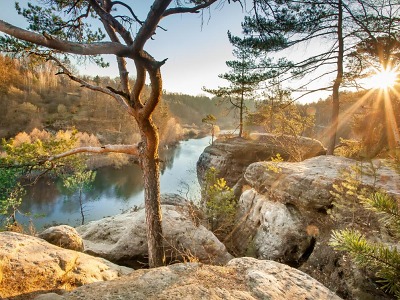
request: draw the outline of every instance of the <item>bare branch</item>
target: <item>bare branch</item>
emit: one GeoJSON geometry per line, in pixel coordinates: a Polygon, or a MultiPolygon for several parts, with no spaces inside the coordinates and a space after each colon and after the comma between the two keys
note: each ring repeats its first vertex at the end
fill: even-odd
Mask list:
{"type": "Polygon", "coordinates": [[[121,36],[124,40],[126,44],[130,46],[131,45],[133,44],[133,40],[129,31],[125,29],[125,27],[120,23],[110,14],[101,7],[96,0],[89,0],[89,1],[93,8],[100,17],[102,21],[106,22],[116,30],[121,36]]]}
{"type": "Polygon", "coordinates": [[[135,114],[134,113],[132,107],[130,107],[125,98],[119,94],[114,91],[116,90],[112,90],[108,88],[105,88],[91,84],[84,80],[73,75],[58,59],[54,57],[50,57],[49,59],[54,61],[62,70],[63,71],[56,74],[58,75],[62,74],[67,76],[72,80],[81,84],[81,86],[82,86],[95,91],[101,92],[110,96],[117,100],[117,102],[131,115],[135,114]]]}
{"type": "MultiPolygon", "coordinates": [[[[131,14],[133,18],[138,24],[143,25],[144,22],[139,19],[134,12],[130,6],[125,3],[124,3],[121,1],[112,1],[111,4],[113,6],[118,4],[119,5],[123,6],[128,9],[131,14]]],[[[163,31],[167,31],[166,29],[160,26],[156,26],[159,28],[163,30],[163,31]]]]}
{"type": "Polygon", "coordinates": [[[173,14],[186,13],[199,13],[201,9],[207,8],[217,1],[218,0],[210,0],[205,3],[192,7],[177,7],[169,9],[168,9],[163,13],[163,17],[165,17],[173,14]]]}
{"type": "Polygon", "coordinates": [[[147,40],[149,40],[153,35],[159,23],[162,18],[164,13],[172,1],[173,0],[155,0],[151,7],[146,19],[138,32],[134,42],[134,46],[133,47],[135,52],[138,52],[142,50],[147,40]]]}
{"type": "Polygon", "coordinates": [[[79,147],[62,153],[51,157],[46,160],[50,162],[55,160],[76,154],[81,153],[122,153],[132,155],[139,155],[138,149],[139,145],[137,144],[134,144],[130,145],[107,145],[100,147],[90,147],[92,146],[84,147],[79,147]]]}
{"type": "Polygon", "coordinates": [[[143,20],[142,22],[136,15],[130,6],[125,3],[121,1],[112,1],[111,4],[112,6],[116,5],[120,5],[123,6],[128,9],[132,16],[135,21],[141,25],[143,24],[143,20]]]}
{"type": "Polygon", "coordinates": [[[233,102],[232,97],[229,97],[229,101],[233,107],[234,106],[236,108],[240,108],[240,106],[233,102]]]}
{"type": "Polygon", "coordinates": [[[52,49],[73,54],[85,55],[89,55],[112,54],[123,57],[129,55],[129,47],[126,46],[119,43],[109,42],[85,43],[78,43],[62,40],[47,34],[40,34],[23,29],[12,25],[4,21],[0,20],[0,31],[19,39],[52,49]]]}
{"type": "MultiPolygon", "coordinates": [[[[129,76],[129,72],[127,71],[126,62],[125,58],[121,57],[117,57],[116,59],[117,59],[118,68],[120,76],[122,88],[125,94],[129,96],[127,98],[129,101],[130,95],[129,76]]],[[[106,31],[112,42],[115,42],[120,43],[119,39],[115,32],[115,31],[112,26],[108,23],[106,21],[102,20],[103,25],[106,31]]]]}
{"type": "Polygon", "coordinates": [[[146,102],[144,106],[143,115],[145,118],[149,118],[157,105],[160,101],[161,100],[162,88],[162,84],[161,73],[159,68],[158,68],[154,70],[148,70],[149,75],[152,87],[150,96],[148,100],[146,102]]]}
{"type": "Polygon", "coordinates": [[[143,106],[142,102],[140,98],[141,93],[145,85],[146,77],[146,72],[144,67],[142,63],[137,60],[135,60],[136,74],[136,79],[133,88],[131,98],[130,98],[135,108],[142,108],[143,106]]]}
{"type": "Polygon", "coordinates": [[[331,91],[332,86],[328,86],[330,87],[324,87],[316,89],[310,90],[295,98],[289,103],[292,103],[296,101],[299,100],[307,95],[320,91],[331,91]]]}
{"type": "Polygon", "coordinates": [[[67,14],[71,13],[73,9],[74,9],[78,6],[76,5],[82,0],[76,0],[72,6],[67,10],[67,14]]]}

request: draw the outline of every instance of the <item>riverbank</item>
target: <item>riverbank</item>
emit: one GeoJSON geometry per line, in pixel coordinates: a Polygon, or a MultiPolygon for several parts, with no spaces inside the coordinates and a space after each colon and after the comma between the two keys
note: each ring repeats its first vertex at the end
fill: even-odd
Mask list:
{"type": "MultiPolygon", "coordinates": [[[[98,168],[95,180],[92,185],[92,189],[84,192],[83,199],[86,213],[85,218],[86,222],[99,219],[120,213],[132,207],[141,205],[144,199],[142,173],[139,166],[135,164],[127,164],[117,169],[110,166],[98,168]]],[[[24,197],[20,210],[31,213],[29,217],[19,217],[18,221],[27,226],[31,220],[37,230],[56,224],[65,224],[76,226],[81,224],[80,208],[77,194],[69,195],[63,190],[61,181],[54,178],[43,178],[39,179],[35,186],[27,189],[27,193],[24,197]],[[34,215],[44,216],[36,219],[34,215]]],[[[183,141],[172,147],[160,149],[161,169],[160,184],[162,193],[177,193],[194,200],[200,196],[200,188],[197,181],[196,164],[198,158],[210,141],[209,136],[198,139],[190,139],[183,141]]]]}

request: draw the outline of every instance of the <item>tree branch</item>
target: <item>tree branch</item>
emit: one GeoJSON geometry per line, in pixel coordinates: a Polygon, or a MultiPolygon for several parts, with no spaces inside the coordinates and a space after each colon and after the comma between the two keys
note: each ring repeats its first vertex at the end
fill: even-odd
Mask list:
{"type": "Polygon", "coordinates": [[[121,1],[112,1],[110,6],[119,5],[123,6],[128,9],[131,14],[133,18],[138,24],[143,25],[143,21],[140,20],[136,15],[130,6],[125,3],[121,1]]]}
{"type": "MultiPolygon", "coordinates": [[[[119,5],[123,6],[127,9],[128,9],[131,14],[133,18],[138,24],[143,25],[144,22],[139,19],[134,12],[130,6],[125,3],[124,3],[121,1],[112,1],[111,4],[113,6],[118,4],[119,5]]],[[[166,29],[160,26],[156,26],[159,28],[163,30],[163,31],[167,31],[166,29]]]]}
{"type": "Polygon", "coordinates": [[[134,52],[138,52],[142,50],[147,40],[149,40],[153,35],[159,23],[162,18],[164,13],[172,1],[173,0],[155,0],[151,7],[146,19],[137,34],[133,46],[134,52]]]}
{"type": "Polygon", "coordinates": [[[157,68],[153,70],[148,70],[149,75],[152,87],[150,96],[148,100],[146,102],[143,109],[143,115],[146,119],[150,117],[158,103],[159,103],[161,99],[162,89],[162,80],[161,75],[160,68],[157,68]]]}
{"type": "Polygon", "coordinates": [[[134,113],[133,109],[129,105],[124,97],[112,90],[108,88],[105,88],[91,84],[86,81],[71,74],[71,73],[58,59],[54,57],[50,57],[49,59],[54,61],[63,71],[56,74],[58,75],[63,74],[67,76],[72,80],[81,84],[81,86],[82,86],[95,91],[101,92],[110,96],[117,100],[118,103],[131,115],[135,114],[134,113]]]}
{"type": "Polygon", "coordinates": [[[135,63],[136,71],[136,79],[132,90],[131,99],[135,108],[142,108],[143,106],[142,102],[140,98],[141,97],[141,93],[145,85],[146,77],[146,72],[142,62],[135,60],[134,63],[135,63]]]}
{"type": "Polygon", "coordinates": [[[173,14],[186,13],[199,13],[201,9],[207,8],[217,1],[218,0],[210,0],[205,3],[192,7],[177,7],[169,9],[168,9],[163,13],[162,17],[165,17],[173,14]]]}
{"type": "Polygon", "coordinates": [[[101,20],[109,24],[119,33],[127,45],[130,46],[133,44],[133,40],[129,31],[110,14],[101,7],[96,0],[89,0],[89,1],[93,8],[99,16],[101,20]]]}
{"type": "Polygon", "coordinates": [[[94,147],[90,146],[86,147],[80,147],[73,149],[70,150],[51,157],[46,160],[50,162],[55,160],[58,159],[76,154],[81,153],[122,153],[132,155],[139,155],[138,148],[138,144],[134,144],[132,145],[107,145],[100,147],[94,147]]]}
{"type": "MultiPolygon", "coordinates": [[[[125,58],[121,57],[117,57],[118,71],[119,69],[120,78],[123,92],[127,95],[129,96],[126,97],[129,101],[130,97],[129,74],[127,70],[125,58]]],[[[119,39],[115,32],[115,31],[112,26],[108,23],[106,21],[102,20],[103,25],[106,31],[112,42],[115,42],[120,43],[119,39]]]]}
{"type": "Polygon", "coordinates": [[[23,29],[12,25],[0,19],[0,31],[19,39],[52,49],[72,54],[85,55],[91,55],[112,54],[123,57],[129,55],[129,47],[126,46],[119,43],[109,42],[85,43],[78,43],[62,40],[47,34],[40,34],[23,29]]]}

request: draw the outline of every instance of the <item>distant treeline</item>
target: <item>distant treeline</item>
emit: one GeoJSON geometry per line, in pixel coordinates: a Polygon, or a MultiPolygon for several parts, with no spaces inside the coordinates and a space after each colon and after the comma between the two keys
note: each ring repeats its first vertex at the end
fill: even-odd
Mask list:
{"type": "MultiPolygon", "coordinates": [[[[94,133],[102,143],[131,143],[139,141],[138,131],[134,121],[114,100],[103,94],[86,89],[71,81],[65,76],[60,75],[54,76],[59,70],[49,62],[45,63],[32,59],[14,59],[0,55],[0,97],[1,103],[0,138],[10,138],[22,131],[30,132],[35,128],[51,131],[64,130],[74,127],[82,132],[94,133]]],[[[160,136],[163,143],[172,143],[190,130],[197,130],[203,126],[202,119],[207,115],[212,114],[217,118],[216,124],[222,129],[235,129],[238,123],[229,101],[222,101],[218,98],[209,98],[205,96],[193,96],[166,92],[163,96],[163,100],[156,110],[153,118],[160,129],[160,136]]],[[[367,135],[379,135],[385,125],[385,115],[387,110],[384,106],[384,101],[377,101],[381,96],[378,91],[370,94],[366,91],[341,93],[341,122],[339,129],[338,136],[348,139],[352,138],[365,139],[367,135]],[[361,98],[364,104],[358,106],[361,98]]],[[[327,129],[329,124],[331,112],[331,98],[303,105],[297,104],[300,112],[304,115],[314,114],[315,118],[315,127],[306,134],[318,139],[325,143],[327,139],[327,129]]],[[[119,84],[114,78],[97,76],[93,77],[85,76],[85,80],[93,84],[112,87],[118,89],[119,84]]],[[[400,106],[398,96],[390,98],[397,124],[400,124],[400,106]]],[[[255,103],[247,102],[248,110],[254,110],[255,103]]]]}
{"type": "MultiPolygon", "coordinates": [[[[50,63],[45,63],[31,59],[14,59],[0,55],[0,98],[2,106],[0,124],[0,138],[11,138],[21,131],[30,132],[35,128],[53,131],[68,129],[74,127],[82,132],[95,133],[103,143],[131,143],[139,140],[138,130],[132,117],[127,114],[115,101],[106,95],[80,87],[77,83],[71,81],[65,76],[60,75],[54,76],[59,70],[50,63]]],[[[160,129],[160,135],[162,142],[169,143],[188,130],[198,130],[205,125],[200,121],[208,114],[215,114],[221,123],[231,128],[232,116],[227,116],[228,106],[218,105],[219,100],[201,96],[197,97],[185,95],[165,93],[163,100],[156,110],[153,118],[160,129]]],[[[93,84],[118,88],[118,83],[114,78],[97,76],[93,77],[85,76],[85,80],[93,84]]]]}

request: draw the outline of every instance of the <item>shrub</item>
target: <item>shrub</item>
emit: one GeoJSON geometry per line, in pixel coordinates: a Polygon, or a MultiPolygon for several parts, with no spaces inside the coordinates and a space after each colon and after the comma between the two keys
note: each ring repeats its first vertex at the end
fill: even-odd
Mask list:
{"type": "Polygon", "coordinates": [[[220,239],[228,234],[233,225],[235,217],[237,204],[234,195],[233,190],[226,183],[225,178],[218,178],[218,171],[213,167],[206,171],[204,185],[202,192],[202,200],[201,205],[210,230],[220,239]]]}

